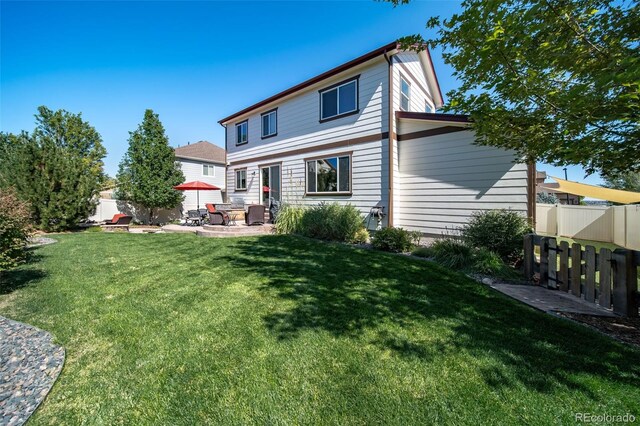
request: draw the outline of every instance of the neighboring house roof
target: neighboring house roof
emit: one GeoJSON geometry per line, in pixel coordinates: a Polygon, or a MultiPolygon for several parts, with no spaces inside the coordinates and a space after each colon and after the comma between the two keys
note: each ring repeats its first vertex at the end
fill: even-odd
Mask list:
{"type": "MultiPolygon", "coordinates": [[[[223,124],[233,119],[299,91],[361,64],[385,54],[389,54],[399,49],[399,43],[395,41],[332,69],[281,92],[248,107],[220,120],[219,123],[223,124]]],[[[439,97],[440,105],[442,102],[442,94],[433,65],[428,48],[424,45],[424,50],[420,51],[425,53],[432,74],[435,81],[435,87],[438,91],[433,95],[439,97]]]]}
{"type": "Polygon", "coordinates": [[[226,164],[226,152],[223,148],[206,141],[199,141],[199,142],[175,148],[175,153],[176,157],[186,159],[206,161],[226,164]]]}

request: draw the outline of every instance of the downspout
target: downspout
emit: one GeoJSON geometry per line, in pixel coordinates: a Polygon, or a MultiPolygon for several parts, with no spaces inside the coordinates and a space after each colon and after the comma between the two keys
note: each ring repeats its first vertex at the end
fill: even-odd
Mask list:
{"type": "Polygon", "coordinates": [[[393,105],[393,83],[392,62],[392,58],[385,49],[384,56],[388,64],[388,90],[389,96],[388,115],[388,150],[389,154],[388,175],[389,176],[388,180],[389,184],[388,191],[388,226],[393,227],[393,220],[394,207],[393,198],[394,195],[393,190],[394,164],[394,153],[393,148],[395,139],[393,105]]]}

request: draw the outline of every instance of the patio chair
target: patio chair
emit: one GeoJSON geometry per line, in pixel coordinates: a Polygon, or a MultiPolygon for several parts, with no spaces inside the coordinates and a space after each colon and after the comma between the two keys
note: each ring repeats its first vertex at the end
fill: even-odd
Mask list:
{"type": "Polygon", "coordinates": [[[202,218],[199,211],[197,210],[189,210],[187,211],[187,215],[185,218],[185,224],[188,225],[196,225],[196,226],[201,224],[202,218]]]}
{"type": "Polygon", "coordinates": [[[265,206],[261,205],[248,205],[248,210],[245,214],[245,221],[247,225],[251,225],[258,224],[263,225],[265,221],[264,217],[265,211],[265,206]]]}
{"type": "Polygon", "coordinates": [[[124,229],[129,232],[129,226],[132,220],[132,216],[130,216],[123,214],[115,214],[111,220],[106,220],[102,227],[106,230],[109,229],[124,229]]]}
{"type": "Polygon", "coordinates": [[[209,225],[227,225],[229,222],[229,216],[227,212],[223,210],[217,210],[214,204],[206,204],[209,220],[209,225]]]}

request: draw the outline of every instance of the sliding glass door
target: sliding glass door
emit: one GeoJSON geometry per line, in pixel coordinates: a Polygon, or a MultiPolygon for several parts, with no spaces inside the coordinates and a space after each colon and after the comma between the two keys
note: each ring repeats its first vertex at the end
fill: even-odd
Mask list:
{"type": "Polygon", "coordinates": [[[262,204],[269,208],[273,201],[281,201],[281,178],[280,165],[273,165],[269,166],[261,167],[261,196],[262,204]]]}

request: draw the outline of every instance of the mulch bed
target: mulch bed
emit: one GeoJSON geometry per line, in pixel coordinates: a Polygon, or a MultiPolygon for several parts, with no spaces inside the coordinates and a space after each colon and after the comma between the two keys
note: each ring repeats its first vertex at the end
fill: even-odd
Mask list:
{"type": "Polygon", "coordinates": [[[603,333],[623,342],[635,345],[640,346],[640,318],[601,317],[597,317],[583,314],[565,313],[558,313],[558,315],[563,316],[595,328],[603,333]]]}

